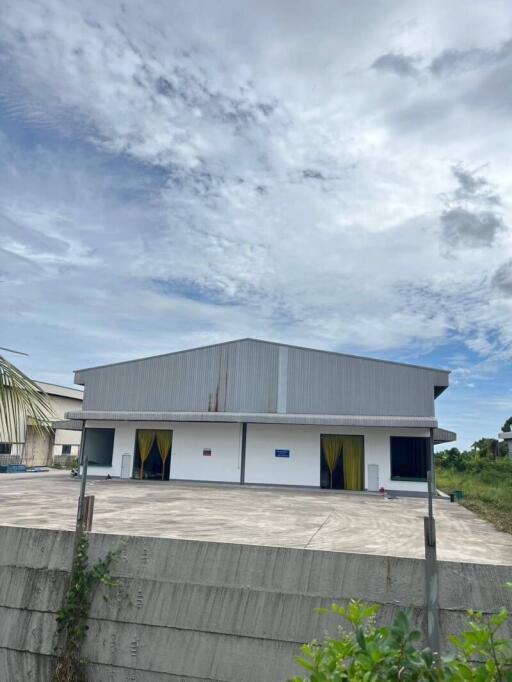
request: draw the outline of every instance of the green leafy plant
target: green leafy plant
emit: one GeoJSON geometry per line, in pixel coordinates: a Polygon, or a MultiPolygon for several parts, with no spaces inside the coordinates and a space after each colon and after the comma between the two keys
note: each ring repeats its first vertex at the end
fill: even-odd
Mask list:
{"type": "Polygon", "coordinates": [[[436,481],[439,488],[447,493],[457,490],[464,490],[464,496],[463,505],[491,522],[500,530],[512,533],[512,460],[505,458],[492,460],[473,455],[457,454],[446,451],[436,458],[436,481]]]}
{"type": "Polygon", "coordinates": [[[15,443],[20,440],[25,421],[31,418],[31,425],[38,433],[47,433],[51,427],[50,419],[54,418],[48,397],[35,382],[30,379],[20,370],[0,355],[0,433],[4,439],[15,443]]]}
{"type": "MultiPolygon", "coordinates": [[[[510,641],[499,636],[498,632],[510,616],[505,609],[488,617],[476,612],[469,612],[468,629],[458,637],[450,637],[455,653],[440,658],[427,648],[420,648],[421,633],[411,627],[411,611],[398,612],[391,626],[377,626],[375,618],[380,607],[365,604],[359,601],[352,601],[345,607],[333,604],[329,611],[342,618],[345,624],[340,626],[337,637],[326,636],[323,642],[314,641],[302,647],[303,656],[295,658],[298,664],[308,671],[308,678],[297,677],[289,682],[341,682],[347,680],[354,682],[377,682],[391,680],[402,680],[406,682],[461,682],[465,680],[476,682],[512,682],[512,650],[510,641]]],[[[328,613],[328,609],[318,609],[322,613],[328,613]]]]}
{"type": "MultiPolygon", "coordinates": [[[[94,590],[101,585],[111,588],[118,586],[121,582],[110,575],[110,568],[122,550],[122,546],[113,552],[109,552],[105,558],[90,567],[88,560],[88,551],[89,543],[87,534],[83,534],[80,539],[68,589],[64,601],[64,605],[57,614],[58,632],[62,642],[61,646],[57,648],[57,663],[52,678],[52,682],[85,682],[84,661],[81,655],[82,645],[88,629],[87,621],[94,590]]],[[[103,594],[103,599],[108,602],[108,594],[103,594]]]]}
{"type": "Polygon", "coordinates": [[[495,681],[503,682],[512,680],[512,641],[499,636],[500,629],[509,618],[508,610],[502,608],[499,613],[486,616],[479,612],[468,611],[469,629],[465,631],[458,637],[452,635],[449,638],[457,653],[450,658],[446,659],[447,668],[452,676],[445,679],[454,680],[495,681]],[[475,659],[482,661],[481,663],[474,663],[475,659]]]}

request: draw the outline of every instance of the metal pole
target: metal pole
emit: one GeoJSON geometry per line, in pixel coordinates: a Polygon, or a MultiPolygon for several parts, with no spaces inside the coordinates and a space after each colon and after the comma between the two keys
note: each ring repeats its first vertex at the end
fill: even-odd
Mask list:
{"type": "MultiPolygon", "coordinates": [[[[434,430],[432,427],[430,430],[430,469],[432,480],[431,484],[432,490],[433,495],[436,491],[437,486],[436,486],[435,463],[434,440],[434,430]]],[[[431,511],[429,511],[429,515],[432,515],[431,511]]]]}
{"type": "MultiPolygon", "coordinates": [[[[69,585],[72,579],[77,561],[78,549],[85,530],[85,494],[87,470],[87,464],[88,456],[84,448],[85,438],[85,420],[82,420],[82,432],[79,451],[78,466],[78,471],[80,475],[80,466],[82,466],[82,474],[78,504],[75,535],[74,537],[71,567],[68,583],[69,585]]],[[[60,641],[59,647],[63,650],[67,647],[68,634],[61,634],[60,641]]]]}
{"type": "Polygon", "coordinates": [[[427,475],[428,485],[428,516],[424,517],[425,561],[425,581],[426,603],[427,627],[427,639],[428,645],[436,656],[440,656],[440,634],[439,611],[439,584],[436,547],[436,537],[435,520],[433,516],[433,482],[432,471],[428,471],[427,475]]]}
{"type": "Polygon", "coordinates": [[[78,504],[76,526],[76,531],[83,530],[84,518],[84,513],[86,484],[88,463],[88,453],[84,446],[85,444],[85,421],[82,421],[82,434],[80,446],[79,461],[79,475],[82,468],[80,490],[78,504]]]}
{"type": "Polygon", "coordinates": [[[95,498],[94,495],[87,495],[84,499],[84,521],[83,525],[86,531],[90,532],[92,529],[93,518],[94,508],[94,502],[95,498]]]}

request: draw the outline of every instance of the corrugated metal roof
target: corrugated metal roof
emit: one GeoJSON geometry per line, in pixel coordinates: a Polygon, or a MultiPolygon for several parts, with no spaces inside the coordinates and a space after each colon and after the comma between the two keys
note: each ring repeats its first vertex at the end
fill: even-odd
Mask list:
{"type": "Polygon", "coordinates": [[[446,371],[249,339],[77,371],[75,381],[85,384],[84,410],[140,412],[174,412],[283,413],[288,414],[434,417],[434,396],[447,386],[449,375],[446,371]]]}
{"type": "Polygon", "coordinates": [[[42,391],[49,395],[72,398],[72,399],[81,400],[83,399],[83,391],[80,389],[67,387],[39,381],[34,382],[40,387],[42,391]]]}
{"type": "Polygon", "coordinates": [[[436,418],[383,416],[287,414],[250,413],[178,412],[106,411],[85,410],[65,413],[66,418],[73,420],[130,421],[187,422],[220,422],[285,424],[361,426],[378,427],[423,428],[433,428],[437,426],[436,418]]]}
{"type": "Polygon", "coordinates": [[[456,433],[452,431],[438,427],[434,429],[433,436],[435,444],[441,444],[456,441],[457,437],[456,433]]]}

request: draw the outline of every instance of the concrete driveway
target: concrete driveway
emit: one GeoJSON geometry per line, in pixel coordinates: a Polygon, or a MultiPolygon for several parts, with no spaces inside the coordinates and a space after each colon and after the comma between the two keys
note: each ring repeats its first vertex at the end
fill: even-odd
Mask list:
{"type": "MultiPolygon", "coordinates": [[[[87,483],[88,494],[95,494],[94,531],[101,532],[328,550],[420,558],[424,556],[423,541],[423,517],[426,513],[426,500],[415,498],[386,499],[376,496],[295,489],[184,483],[94,480],[87,483]]],[[[0,524],[60,529],[74,529],[79,481],[70,477],[68,472],[51,472],[46,474],[0,474],[0,524]]],[[[440,500],[435,502],[438,543],[438,558],[444,560],[512,565],[512,535],[501,532],[459,505],[440,500]]]]}

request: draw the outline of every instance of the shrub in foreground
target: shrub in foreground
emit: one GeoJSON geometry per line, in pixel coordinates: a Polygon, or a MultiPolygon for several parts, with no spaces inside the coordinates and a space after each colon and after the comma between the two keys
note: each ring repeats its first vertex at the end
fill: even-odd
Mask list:
{"type": "MultiPolygon", "coordinates": [[[[307,670],[307,678],[296,677],[289,682],[341,682],[347,680],[354,682],[379,682],[388,680],[448,682],[468,681],[479,682],[512,682],[512,642],[499,636],[499,631],[510,616],[504,608],[500,613],[487,616],[474,612],[468,612],[468,628],[458,637],[452,636],[450,640],[454,649],[454,654],[438,658],[428,649],[418,648],[423,635],[411,627],[410,611],[399,612],[390,627],[376,625],[375,617],[380,607],[367,605],[358,601],[351,601],[346,608],[333,603],[331,611],[346,622],[339,627],[338,637],[326,636],[322,643],[314,641],[302,647],[303,656],[296,658],[297,663],[307,670]]],[[[327,608],[318,610],[327,614],[327,608]]]]}

